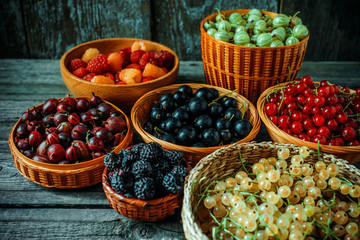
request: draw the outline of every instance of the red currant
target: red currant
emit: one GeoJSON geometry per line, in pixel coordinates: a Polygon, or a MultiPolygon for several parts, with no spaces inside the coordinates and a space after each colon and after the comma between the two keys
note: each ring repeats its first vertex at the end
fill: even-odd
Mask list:
{"type": "Polygon", "coordinates": [[[301,93],[305,92],[303,91],[309,87],[304,83],[301,82],[299,83],[295,86],[296,88],[296,92],[299,94],[303,94],[301,93]]]}
{"type": "Polygon", "coordinates": [[[329,84],[327,80],[324,80],[320,82],[320,87],[328,86],[329,84]]]}
{"type": "Polygon", "coordinates": [[[277,96],[274,96],[270,98],[269,101],[269,102],[274,103],[276,103],[278,100],[277,96]]]}
{"type": "Polygon", "coordinates": [[[313,121],[315,126],[319,127],[324,125],[325,124],[325,120],[324,116],[320,114],[317,114],[313,116],[313,121]]]}
{"type": "Polygon", "coordinates": [[[300,96],[299,94],[296,98],[296,102],[301,105],[304,105],[306,101],[306,97],[305,96],[300,94],[300,96]]]}
{"type": "Polygon", "coordinates": [[[316,136],[314,135],[317,134],[317,129],[314,127],[307,130],[307,135],[310,137],[316,136]]]}
{"type": "Polygon", "coordinates": [[[342,124],[346,124],[348,121],[348,117],[346,113],[342,112],[340,112],[336,117],[336,118],[338,122],[338,123],[342,124]]]}
{"type": "Polygon", "coordinates": [[[351,118],[347,121],[349,122],[345,125],[348,127],[351,127],[355,129],[357,129],[358,125],[357,121],[355,119],[351,118]]]}
{"type": "Polygon", "coordinates": [[[356,134],[356,131],[351,127],[345,127],[342,131],[341,136],[342,134],[342,137],[346,140],[351,141],[355,138],[356,134]]]}
{"type": "Polygon", "coordinates": [[[333,85],[335,93],[334,91],[334,94],[339,94],[340,92],[340,86],[338,85],[333,85]]]}
{"type": "Polygon", "coordinates": [[[329,93],[328,97],[329,96],[333,96],[335,93],[335,88],[331,85],[329,85],[325,87],[328,91],[329,93]]]}
{"type": "Polygon", "coordinates": [[[291,123],[291,120],[289,115],[282,115],[281,117],[280,115],[279,122],[279,124],[278,122],[280,128],[289,128],[291,123]]]}
{"type": "Polygon", "coordinates": [[[305,89],[303,92],[304,96],[308,97],[309,96],[314,96],[314,94],[313,90],[309,89],[305,89]]]}
{"type": "Polygon", "coordinates": [[[285,109],[285,105],[283,102],[282,104],[280,100],[279,102],[276,102],[276,105],[277,107],[280,111],[285,109]]]}
{"type": "Polygon", "coordinates": [[[304,133],[302,133],[298,135],[299,138],[304,141],[310,141],[310,137],[306,134],[304,133]]]}
{"type": "Polygon", "coordinates": [[[347,87],[342,87],[341,90],[346,93],[350,93],[350,89],[347,87]]]}
{"type": "Polygon", "coordinates": [[[337,96],[333,95],[331,96],[330,96],[327,98],[326,99],[325,103],[329,105],[334,105],[338,103],[338,101],[339,101],[337,96]]]}
{"type": "Polygon", "coordinates": [[[265,112],[268,116],[275,115],[277,112],[277,107],[275,103],[270,103],[272,102],[268,103],[265,106],[265,112]]]}
{"type": "Polygon", "coordinates": [[[295,95],[296,93],[296,88],[294,86],[290,85],[289,84],[285,90],[285,93],[291,95],[295,95]]]}
{"type": "Polygon", "coordinates": [[[346,101],[344,97],[338,97],[338,103],[342,105],[342,106],[346,106],[346,101]]]}
{"type": "Polygon", "coordinates": [[[313,83],[313,78],[311,76],[307,75],[305,76],[303,76],[303,79],[302,77],[301,82],[306,84],[307,86],[311,86],[313,83]]]}
{"type": "Polygon", "coordinates": [[[319,114],[321,112],[321,108],[319,107],[313,107],[311,113],[314,115],[319,114]]]}
{"type": "Polygon", "coordinates": [[[360,88],[357,88],[356,90],[356,94],[358,97],[359,99],[360,97],[360,88]]]}
{"type": "Polygon", "coordinates": [[[314,99],[314,104],[315,106],[320,108],[324,106],[325,102],[325,98],[322,96],[316,96],[314,99]]]}
{"type": "Polygon", "coordinates": [[[307,118],[303,121],[303,125],[304,129],[308,130],[309,129],[314,127],[314,126],[313,122],[311,118],[307,118]]]}
{"type": "Polygon", "coordinates": [[[294,111],[293,113],[292,111],[291,117],[293,121],[297,121],[301,122],[303,119],[303,113],[300,111],[294,111]]]}
{"type": "Polygon", "coordinates": [[[349,108],[348,108],[344,110],[344,114],[345,113],[348,115],[352,115],[355,113],[349,108]]]}
{"type": "Polygon", "coordinates": [[[291,124],[291,128],[290,126],[292,132],[296,134],[298,134],[302,133],[303,129],[303,124],[301,122],[295,121],[291,124]]]}
{"type": "Polygon", "coordinates": [[[332,106],[327,106],[323,108],[322,113],[324,117],[328,119],[331,118],[335,118],[336,116],[336,108],[332,106]]]}
{"type": "Polygon", "coordinates": [[[323,136],[327,138],[329,138],[331,136],[331,132],[329,128],[325,126],[321,126],[318,130],[318,133],[323,136]]]}
{"type": "Polygon", "coordinates": [[[311,96],[307,96],[306,100],[306,104],[311,105],[309,106],[314,106],[314,102],[315,96],[313,95],[309,95],[311,96]]]}
{"type": "Polygon", "coordinates": [[[354,104],[353,109],[355,112],[356,113],[360,113],[360,101],[356,101],[352,104],[354,104]]]}
{"type": "Polygon", "coordinates": [[[288,128],[281,128],[281,130],[290,135],[292,135],[292,133],[290,129],[288,128]]]}
{"type": "Polygon", "coordinates": [[[316,134],[312,139],[312,141],[316,143],[319,142],[321,144],[326,145],[328,143],[326,138],[323,136],[319,134],[316,134]]]}
{"type": "Polygon", "coordinates": [[[341,104],[340,105],[339,103],[335,105],[336,113],[339,113],[343,112],[343,108],[341,104]]]}
{"type": "Polygon", "coordinates": [[[302,110],[304,114],[308,114],[312,113],[312,111],[313,107],[308,104],[304,105],[304,106],[302,110]]]}
{"type": "Polygon", "coordinates": [[[353,141],[348,142],[348,146],[359,146],[360,145],[358,141],[357,140],[353,140],[353,141]]]}
{"type": "Polygon", "coordinates": [[[325,87],[320,87],[317,92],[318,92],[318,96],[320,96],[325,97],[325,98],[329,96],[329,94],[330,94],[328,89],[325,87]]]}
{"type": "Polygon", "coordinates": [[[339,125],[338,126],[338,122],[334,119],[329,119],[327,120],[325,125],[333,132],[337,130],[339,125]]]}
{"type": "Polygon", "coordinates": [[[269,119],[276,125],[278,125],[278,117],[276,115],[272,115],[268,117],[270,118],[269,119]]]}
{"type": "Polygon", "coordinates": [[[283,103],[284,102],[286,104],[293,103],[295,100],[293,96],[288,94],[285,94],[284,99],[283,103]]]}
{"type": "Polygon", "coordinates": [[[286,106],[289,111],[291,111],[291,112],[296,110],[297,108],[297,106],[295,102],[291,102],[286,105],[286,106]]]}

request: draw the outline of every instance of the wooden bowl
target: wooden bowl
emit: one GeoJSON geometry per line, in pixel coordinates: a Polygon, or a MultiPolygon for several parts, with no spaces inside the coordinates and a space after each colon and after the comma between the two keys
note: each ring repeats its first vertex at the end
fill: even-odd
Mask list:
{"type": "MultiPolygon", "coordinates": [[[[200,25],[201,39],[201,51],[205,75],[207,83],[232,90],[237,89],[237,92],[248,99],[255,104],[261,93],[269,87],[288,80],[289,70],[294,79],[301,66],[306,52],[309,35],[298,43],[290,46],[274,47],[247,47],[221,41],[207,34],[203,26],[206,21],[214,21],[218,13],[213,13],[203,19],[200,25]]],[[[227,17],[235,12],[242,14],[246,14],[251,10],[247,9],[233,9],[220,12],[227,17]]],[[[273,12],[263,11],[261,12],[268,15],[272,18],[279,14],[273,12]]]]}
{"type": "MultiPolygon", "coordinates": [[[[199,148],[183,146],[160,140],[144,130],[143,126],[149,118],[151,107],[157,104],[161,96],[166,93],[174,93],[181,84],[175,84],[151,91],[139,99],[134,105],[131,111],[131,117],[134,127],[146,143],[149,142],[157,142],[165,148],[171,150],[177,150],[183,152],[186,162],[187,160],[192,167],[202,158],[220,148],[227,146],[228,145],[215,146],[213,147],[199,148]]],[[[247,109],[245,115],[245,119],[249,120],[253,127],[248,136],[237,142],[238,143],[248,142],[254,139],[260,130],[261,123],[255,106],[248,100],[244,97],[236,93],[232,93],[230,96],[235,98],[238,103],[238,109],[242,112],[244,100],[246,102],[245,106],[247,109]]],[[[230,92],[229,90],[219,87],[212,86],[205,84],[193,84],[186,84],[192,88],[194,92],[198,89],[203,87],[214,88],[218,91],[220,95],[230,92]]]]}
{"type": "MultiPolygon", "coordinates": [[[[81,188],[97,184],[97,183],[101,182],[102,173],[104,169],[104,156],[95,159],[74,164],[58,165],[60,164],[43,163],[32,160],[21,153],[17,148],[14,141],[15,132],[20,120],[19,120],[11,130],[8,141],[15,165],[19,172],[27,179],[45,187],[65,189],[76,188],[81,188]]],[[[111,105],[125,116],[127,127],[127,132],[124,139],[113,151],[117,153],[122,149],[132,145],[133,128],[130,120],[121,110],[112,104],[106,101],[103,101],[111,105]]],[[[36,106],[36,109],[41,109],[43,104],[36,106]]],[[[90,100],[87,96],[82,98],[90,100]]]]}
{"type": "MultiPolygon", "coordinates": [[[[277,89],[281,86],[287,85],[287,83],[283,83],[278,85],[271,87],[264,91],[259,98],[257,104],[257,108],[259,115],[265,126],[272,140],[277,142],[284,143],[290,143],[302,146],[306,146],[310,149],[317,150],[318,144],[313,142],[305,141],[290,135],[283,131],[270,120],[264,111],[264,107],[266,103],[266,96],[271,92],[277,89]]],[[[324,145],[320,144],[320,150],[327,153],[333,154],[340,158],[347,160],[349,163],[353,164],[360,161],[360,146],[334,146],[324,145]]],[[[355,92],[352,89],[351,92],[355,92]]],[[[319,84],[318,82],[315,83],[319,84]]]]}
{"type": "Polygon", "coordinates": [[[179,59],[176,53],[168,47],[158,43],[146,40],[127,38],[111,38],[109,39],[104,39],[87,42],[77,46],[66,52],[62,57],[60,61],[60,68],[63,79],[68,89],[75,97],[84,96],[92,96],[92,93],[118,106],[126,112],[129,112],[134,103],[142,96],[151,90],[171,84],[176,80],[179,68],[179,59]],[[71,60],[77,58],[81,58],[82,54],[89,48],[97,48],[102,53],[111,53],[115,51],[118,51],[126,47],[130,47],[134,42],[139,40],[143,41],[150,45],[153,49],[153,51],[165,50],[174,55],[174,65],[171,71],[162,77],[156,79],[148,82],[129,85],[120,85],[98,84],[92,83],[77,77],[70,72],[67,67],[69,66],[71,60]]]}
{"type": "MultiPolygon", "coordinates": [[[[235,144],[221,149],[202,159],[191,171],[185,183],[184,192],[184,198],[181,216],[186,240],[210,239],[202,231],[197,217],[194,213],[196,206],[201,195],[196,193],[203,192],[205,189],[212,181],[217,180],[236,173],[242,165],[242,161],[239,160],[239,153],[241,153],[242,159],[243,161],[247,161],[248,164],[253,164],[263,158],[267,158],[273,156],[277,156],[277,150],[282,147],[287,147],[290,151],[290,155],[298,154],[299,146],[288,144],[283,144],[268,142],[264,142],[260,143],[251,143],[235,144]]],[[[360,185],[360,170],[353,165],[349,165],[347,161],[337,158],[333,155],[320,153],[320,155],[323,161],[327,164],[333,163],[340,167],[339,175],[347,178],[352,184],[360,185]]],[[[315,164],[318,160],[318,155],[317,151],[311,151],[309,156],[305,158],[306,163],[315,164]]],[[[291,157],[286,160],[290,166],[291,157]]]]}

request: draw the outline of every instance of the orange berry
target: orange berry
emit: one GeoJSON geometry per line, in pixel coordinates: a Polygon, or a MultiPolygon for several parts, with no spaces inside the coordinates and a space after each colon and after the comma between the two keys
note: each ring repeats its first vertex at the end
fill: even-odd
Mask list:
{"type": "Polygon", "coordinates": [[[105,84],[115,84],[113,80],[112,79],[101,75],[96,75],[98,76],[93,77],[91,80],[92,83],[105,84]]]}
{"type": "Polygon", "coordinates": [[[100,54],[99,50],[96,48],[90,48],[86,50],[82,56],[82,58],[81,58],[84,62],[88,63],[91,59],[100,54]]]}
{"type": "Polygon", "coordinates": [[[121,70],[119,74],[119,79],[124,82],[128,84],[133,84],[140,83],[142,78],[141,73],[141,71],[137,69],[133,68],[127,68],[122,70],[121,70]]]}
{"type": "Polygon", "coordinates": [[[115,52],[109,55],[107,59],[108,63],[111,67],[111,72],[117,72],[121,70],[122,69],[123,59],[121,55],[119,53],[115,52]]]}
{"type": "Polygon", "coordinates": [[[143,77],[151,77],[158,78],[164,76],[166,73],[163,69],[154,65],[150,63],[147,63],[143,71],[143,77]]]}
{"type": "Polygon", "coordinates": [[[148,44],[143,41],[137,41],[135,42],[134,42],[131,48],[131,52],[133,52],[137,50],[141,50],[145,52],[151,51],[152,49],[152,47],[148,44]]]}

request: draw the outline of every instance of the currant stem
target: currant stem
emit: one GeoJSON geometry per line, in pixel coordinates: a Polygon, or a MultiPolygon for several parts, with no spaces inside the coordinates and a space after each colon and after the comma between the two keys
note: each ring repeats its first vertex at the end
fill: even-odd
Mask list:
{"type": "Polygon", "coordinates": [[[215,103],[217,103],[217,101],[226,96],[230,95],[238,90],[236,89],[235,89],[231,91],[221,95],[217,98],[215,99],[210,103],[207,105],[209,106],[215,103]]]}
{"type": "Polygon", "coordinates": [[[154,127],[154,131],[159,135],[161,135],[158,133],[164,134],[164,135],[168,133],[166,132],[161,129],[157,127],[154,127]]]}

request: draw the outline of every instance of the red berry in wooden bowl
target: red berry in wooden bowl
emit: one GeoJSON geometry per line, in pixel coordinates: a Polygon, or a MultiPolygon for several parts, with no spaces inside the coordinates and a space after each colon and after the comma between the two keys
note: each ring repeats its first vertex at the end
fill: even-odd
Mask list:
{"type": "Polygon", "coordinates": [[[41,133],[35,130],[36,131],[31,132],[28,137],[29,141],[28,141],[30,146],[35,147],[39,146],[43,139],[41,133]]]}
{"type": "Polygon", "coordinates": [[[91,137],[87,144],[90,149],[91,150],[95,152],[100,151],[104,149],[104,144],[103,140],[99,139],[101,138],[92,137],[92,139],[91,137]]]}
{"type": "Polygon", "coordinates": [[[105,124],[105,128],[111,132],[115,134],[123,131],[126,129],[126,123],[123,118],[119,117],[111,117],[109,118],[108,118],[105,124]]]}
{"type": "Polygon", "coordinates": [[[53,113],[56,113],[57,109],[57,104],[58,106],[59,102],[57,99],[52,98],[48,100],[47,100],[42,107],[42,111],[45,115],[53,113]]]}
{"type": "Polygon", "coordinates": [[[60,139],[58,134],[56,133],[51,133],[47,135],[46,138],[47,142],[51,145],[53,144],[57,144],[60,143],[60,139]]]}
{"type": "Polygon", "coordinates": [[[50,161],[54,163],[58,163],[63,160],[65,159],[65,150],[63,146],[59,144],[54,144],[50,146],[49,147],[47,151],[47,155],[50,161]]]}
{"type": "Polygon", "coordinates": [[[67,118],[68,122],[69,122],[73,125],[75,126],[75,125],[79,124],[80,120],[80,119],[79,115],[75,113],[71,113],[70,115],[69,113],[68,120],[67,118]]]}
{"type": "Polygon", "coordinates": [[[73,141],[71,145],[74,147],[78,148],[78,149],[80,153],[80,160],[88,160],[90,156],[90,154],[87,146],[83,141],[79,140],[74,140],[76,141],[73,141]]]}
{"type": "Polygon", "coordinates": [[[51,144],[48,143],[47,140],[44,140],[44,141],[40,143],[40,144],[37,148],[36,153],[39,155],[45,155],[47,154],[47,150],[51,144]]]}
{"type": "Polygon", "coordinates": [[[81,155],[80,151],[77,147],[71,146],[67,148],[66,151],[65,155],[67,160],[73,163],[78,161],[79,160],[80,160],[81,155]]]}

